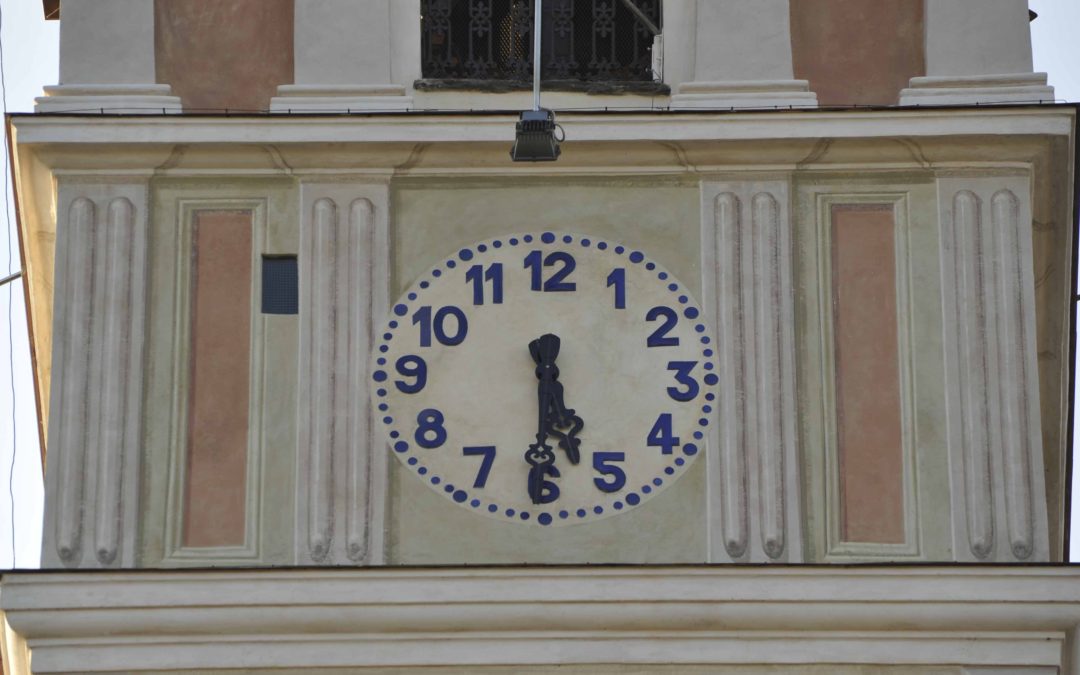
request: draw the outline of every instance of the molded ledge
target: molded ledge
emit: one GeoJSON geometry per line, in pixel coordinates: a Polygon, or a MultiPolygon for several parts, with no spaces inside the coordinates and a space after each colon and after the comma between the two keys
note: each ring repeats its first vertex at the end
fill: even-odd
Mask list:
{"type": "Polygon", "coordinates": [[[170,670],[393,666],[404,667],[557,664],[788,664],[936,665],[1058,668],[1080,618],[1080,568],[950,565],[909,567],[582,567],[278,569],[225,571],[19,572],[4,574],[0,603],[18,640],[31,647],[34,672],[170,670]]]}
{"type": "Polygon", "coordinates": [[[995,104],[1000,103],[1054,103],[1054,88],[1047,85],[1047,73],[1020,73],[1012,74],[969,76],[932,76],[912,78],[907,89],[901,91],[900,106],[995,104]]]}
{"type": "Polygon", "coordinates": [[[809,90],[809,82],[805,80],[754,80],[746,81],[687,82],[679,86],[679,93],[672,96],[671,105],[672,109],[707,108],[759,109],[818,107],[817,95],[809,90]]]}
{"type": "Polygon", "coordinates": [[[357,85],[301,85],[291,84],[279,86],[277,96],[271,99],[270,111],[274,113],[333,112],[404,111],[412,109],[413,103],[412,97],[406,95],[405,87],[393,84],[357,85]]]}
{"type": "Polygon", "coordinates": [[[35,98],[35,113],[58,113],[63,112],[113,114],[154,114],[182,112],[181,98],[173,96],[169,84],[81,84],[59,85],[44,87],[45,96],[35,98]]]}

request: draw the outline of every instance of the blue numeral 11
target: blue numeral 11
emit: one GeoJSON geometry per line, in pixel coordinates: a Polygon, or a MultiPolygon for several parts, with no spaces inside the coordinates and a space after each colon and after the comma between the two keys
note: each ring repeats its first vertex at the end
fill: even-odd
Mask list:
{"type": "Polygon", "coordinates": [[[492,304],[503,304],[503,267],[502,263],[493,263],[484,271],[482,265],[472,265],[465,275],[466,283],[473,283],[473,305],[484,305],[484,280],[491,282],[492,290],[492,304]]]}

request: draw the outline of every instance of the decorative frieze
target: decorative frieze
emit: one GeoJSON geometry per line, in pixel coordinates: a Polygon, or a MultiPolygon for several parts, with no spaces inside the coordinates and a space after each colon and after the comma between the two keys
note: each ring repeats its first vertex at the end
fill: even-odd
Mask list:
{"type": "Polygon", "coordinates": [[[941,219],[941,260],[943,288],[949,446],[953,476],[954,554],[958,560],[1035,562],[1048,560],[1049,552],[1043,476],[1042,445],[1035,338],[1035,311],[1029,190],[1026,178],[950,178],[939,180],[941,219]]]}
{"type": "Polygon", "coordinates": [[[802,557],[796,423],[791,244],[787,182],[774,181],[758,183],[706,183],[702,185],[703,280],[704,306],[715,318],[721,381],[718,410],[719,424],[711,426],[708,457],[710,562],[798,562],[802,557]]]}
{"type": "Polygon", "coordinates": [[[373,428],[367,383],[373,332],[385,313],[388,293],[388,243],[387,222],[388,190],[382,185],[304,184],[302,190],[303,217],[300,258],[300,375],[296,561],[319,564],[377,564],[383,562],[383,525],[387,466],[384,446],[373,428]]]}
{"type": "Polygon", "coordinates": [[[56,468],[47,473],[44,566],[90,567],[133,566],[137,509],[145,326],[146,250],[146,186],[61,184],[57,236],[58,257],[54,314],[53,378],[49,438],[50,466],[56,468]]]}

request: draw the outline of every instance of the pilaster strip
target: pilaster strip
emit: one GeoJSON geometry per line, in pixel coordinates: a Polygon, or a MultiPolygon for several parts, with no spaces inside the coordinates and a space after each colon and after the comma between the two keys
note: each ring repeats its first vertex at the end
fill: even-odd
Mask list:
{"type": "Polygon", "coordinates": [[[958,404],[962,427],[962,439],[968,542],[972,553],[979,559],[986,559],[993,551],[994,525],[992,489],[990,468],[991,452],[988,426],[990,422],[988,379],[988,360],[985,327],[983,323],[986,312],[984,292],[984,259],[987,254],[980,214],[980,200],[972,191],[960,190],[954,197],[950,237],[955,290],[955,304],[952,310],[957,327],[955,345],[949,350],[957,355],[959,362],[958,404]]]}
{"type": "Polygon", "coordinates": [[[99,358],[102,365],[100,385],[100,422],[97,440],[97,472],[95,540],[95,553],[99,563],[107,567],[116,560],[120,536],[122,487],[129,373],[128,349],[132,339],[130,317],[131,307],[134,222],[135,207],[128,199],[121,197],[110,201],[102,239],[104,244],[98,268],[102,289],[103,340],[99,346],[99,358]]]}
{"type": "Polygon", "coordinates": [[[710,427],[709,444],[719,448],[721,495],[721,529],[724,547],[730,557],[737,560],[745,555],[748,541],[746,459],[746,416],[745,405],[746,383],[745,309],[742,299],[744,273],[742,264],[743,236],[741,225],[741,202],[733,192],[725,192],[716,197],[714,204],[714,222],[716,230],[714,242],[715,264],[709,272],[716,287],[716,308],[722,384],[719,392],[721,423],[710,427]]]}
{"type": "Polygon", "coordinates": [[[368,390],[368,372],[373,335],[372,312],[372,290],[376,287],[373,260],[375,248],[374,207],[369,199],[355,199],[350,206],[347,237],[348,245],[342,253],[347,262],[349,285],[341,311],[348,314],[349,338],[347,371],[349,376],[346,400],[349,409],[345,417],[348,421],[347,443],[344,459],[347,467],[346,506],[346,556],[354,562],[362,562],[367,554],[371,487],[370,455],[374,448],[372,413],[368,390]]]}
{"type": "Polygon", "coordinates": [[[319,562],[329,555],[333,530],[333,470],[335,355],[336,294],[334,286],[336,275],[335,252],[337,245],[338,214],[336,204],[330,199],[322,198],[313,205],[313,222],[308,236],[312,238],[311,254],[308,258],[311,277],[311,296],[305,328],[309,331],[310,369],[306,374],[309,385],[307,396],[311,414],[304,424],[309,436],[301,442],[309,453],[311,469],[308,490],[308,544],[310,557],[319,562]]]}
{"type": "Polygon", "coordinates": [[[751,201],[755,255],[755,314],[757,349],[756,353],[758,442],[759,464],[759,499],[761,544],[767,556],[776,560],[783,555],[785,547],[784,449],[787,443],[782,415],[793,413],[785,405],[783,389],[781,325],[783,320],[781,299],[783,292],[781,276],[779,207],[774,197],[767,193],[757,193],[751,201]]]}
{"type": "Polygon", "coordinates": [[[1027,315],[1032,311],[1024,296],[1025,281],[1025,260],[1030,260],[1030,248],[1021,245],[1023,235],[1019,218],[1019,201],[1010,190],[1000,190],[991,197],[991,212],[993,229],[998,239],[998,255],[1000,270],[998,277],[998,293],[1001,309],[998,315],[999,357],[1001,372],[1001,417],[1004,460],[1003,464],[1005,488],[1006,518],[1011,552],[1020,560],[1028,559],[1033,551],[1033,523],[1030,464],[1029,457],[1032,452],[1032,428],[1038,429],[1038,422],[1032,423],[1028,392],[1038,385],[1031,382],[1035,370],[1028,364],[1028,354],[1034,352],[1033,336],[1029,335],[1027,315]]]}
{"type": "Polygon", "coordinates": [[[56,540],[57,555],[66,566],[77,566],[81,557],[84,501],[84,469],[89,437],[88,430],[88,404],[94,257],[95,207],[92,201],[80,196],[70,205],[66,232],[61,229],[60,236],[67,240],[62,270],[65,277],[62,302],[66,331],[55,338],[62,346],[63,362],[56,364],[53,372],[63,378],[54,385],[59,394],[59,412],[52,417],[59,423],[54,424],[52,434],[59,457],[60,468],[56,540]]]}

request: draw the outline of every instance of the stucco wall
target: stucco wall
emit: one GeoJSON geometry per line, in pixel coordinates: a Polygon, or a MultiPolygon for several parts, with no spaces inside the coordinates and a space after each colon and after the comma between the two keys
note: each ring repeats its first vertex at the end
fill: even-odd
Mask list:
{"type": "Polygon", "coordinates": [[[278,86],[293,82],[293,0],[155,0],[155,46],[157,82],[170,84],[187,111],[231,109],[253,111],[267,110],[278,86]]]}
{"type": "Polygon", "coordinates": [[[808,80],[821,105],[892,105],[897,103],[901,89],[907,86],[911,77],[925,75],[923,3],[910,0],[794,0],[791,4],[791,38],[795,77],[808,80]]]}

